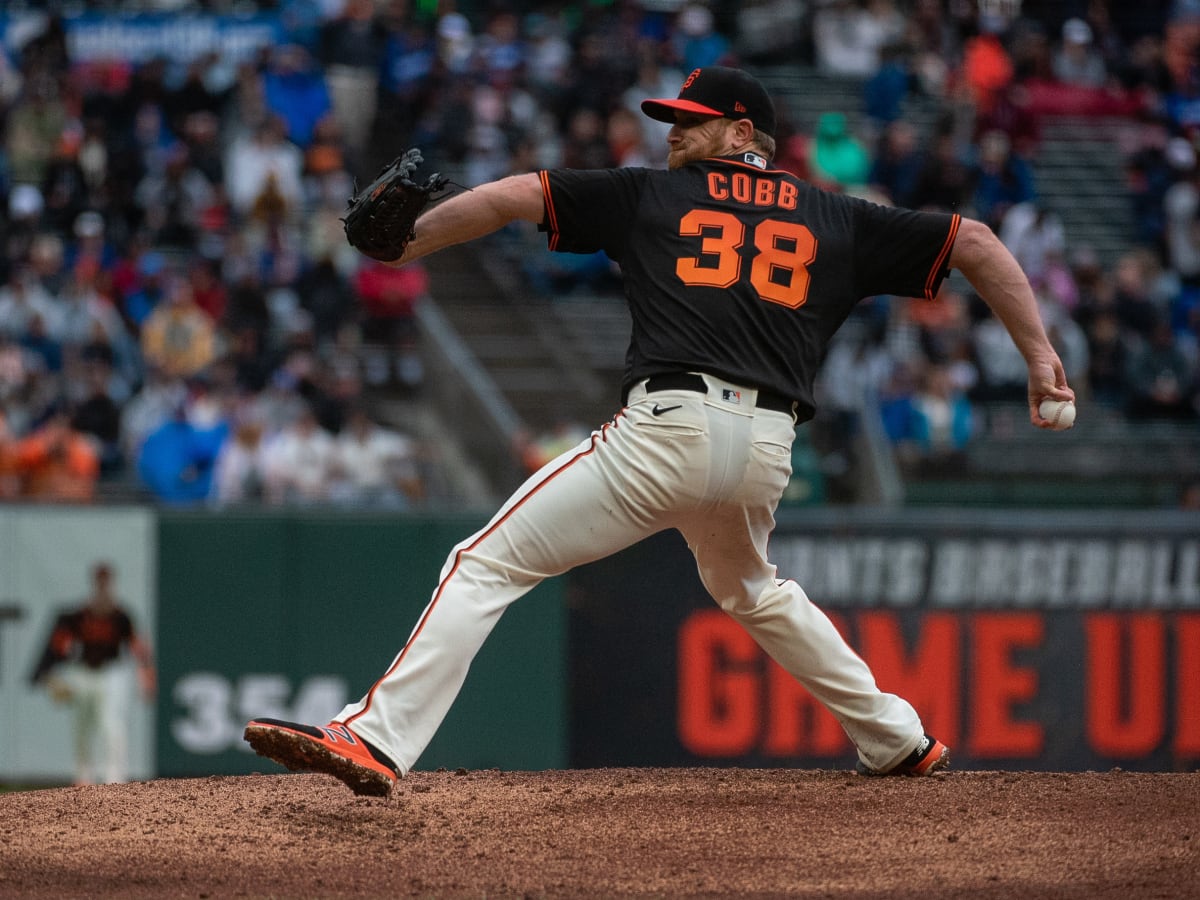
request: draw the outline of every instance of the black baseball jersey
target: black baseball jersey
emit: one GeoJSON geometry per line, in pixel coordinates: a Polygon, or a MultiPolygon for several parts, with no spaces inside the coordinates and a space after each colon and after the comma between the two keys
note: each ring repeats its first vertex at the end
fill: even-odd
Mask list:
{"type": "Polygon", "coordinates": [[[86,607],[59,614],[42,655],[31,677],[35,683],[58,663],[68,660],[77,661],[92,669],[97,669],[119,658],[123,645],[130,644],[135,638],[132,620],[120,607],[101,613],[86,607]]]}
{"type": "Polygon", "coordinates": [[[959,216],[885,207],[861,199],[823,191],[782,170],[772,169],[755,153],[701,161],[671,171],[636,168],[593,170],[546,170],[540,173],[545,201],[544,229],[550,250],[585,253],[601,250],[620,265],[633,323],[622,389],[653,374],[697,370],[796,399],[801,422],[813,415],[813,383],[830,338],[860,299],[880,294],[933,298],[948,270],[947,262],[960,221],[959,216]]]}

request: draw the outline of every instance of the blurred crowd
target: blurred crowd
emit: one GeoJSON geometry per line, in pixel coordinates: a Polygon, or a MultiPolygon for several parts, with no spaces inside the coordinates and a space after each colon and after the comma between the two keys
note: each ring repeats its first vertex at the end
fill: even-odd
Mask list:
{"type": "MultiPolygon", "coordinates": [[[[1200,177],[1195,130],[1200,127],[1200,7],[1141,5],[1135,13],[1105,2],[1047,4],[956,0],[832,0],[758,3],[630,2],[531,4],[334,0],[101,2],[80,3],[88,11],[265,11],[279,16],[284,40],[236,61],[214,51],[183,59],[72,59],[65,20],[53,14],[24,43],[0,50],[0,498],[89,499],[107,484],[129,485],[170,503],[421,502],[428,492],[428,455],[400,423],[382,421],[378,397],[420,393],[424,375],[413,310],[429,287],[421,265],[392,270],[358,256],[345,243],[339,218],[352,189],[407,146],[421,146],[429,164],[471,185],[538,166],[665,165],[665,127],[640,115],[642,98],[675,95],[686,71],[710,64],[802,65],[862,82],[862,116],[831,108],[809,129],[782,110],[778,163],[827,188],[911,207],[956,210],[988,222],[1014,251],[1039,292],[1047,322],[1079,393],[1127,417],[1196,418],[1200,382],[1200,177]],[[1041,200],[1033,172],[1042,115],[1065,113],[1114,117],[1137,126],[1125,152],[1133,207],[1129,254],[1109,261],[1073,239],[1041,200]],[[939,109],[928,134],[902,115],[913,96],[939,109]]],[[[878,410],[896,446],[922,460],[960,452],[978,427],[980,404],[1024,395],[1024,367],[1006,335],[970,291],[948,281],[937,304],[875,298],[861,306],[830,355],[822,381],[828,420],[849,435],[865,409],[878,410]]],[[[614,289],[613,270],[604,257],[551,254],[529,229],[499,235],[499,247],[535,290],[554,296],[614,289]]]]}
{"type": "MultiPolygon", "coordinates": [[[[907,7],[882,0],[862,4],[839,0],[817,6],[813,34],[816,65],[824,72],[861,79],[863,122],[855,134],[836,110],[821,116],[812,135],[798,135],[792,166],[811,180],[888,204],[957,211],[988,223],[1015,255],[1034,287],[1048,331],[1091,419],[1196,421],[1200,414],[1200,207],[1196,97],[1200,95],[1200,6],[1185,4],[1134,9],[1100,1],[1057,5],[1067,18],[1030,18],[1030,3],[945,4],[918,0],[907,7]],[[1129,200],[1129,221],[1117,223],[1128,249],[1111,259],[1068,232],[1059,213],[1045,201],[1034,173],[1044,121],[1063,114],[1100,124],[1126,177],[1111,190],[1129,200]],[[922,133],[901,113],[914,96],[936,111],[931,126],[922,133]]],[[[1004,329],[961,279],[946,281],[935,304],[879,296],[859,307],[821,373],[830,445],[846,449],[865,411],[878,412],[907,470],[947,472],[964,463],[966,446],[981,430],[1011,431],[1025,393],[1025,365],[1004,329]]]]}
{"type": "Polygon", "coordinates": [[[413,311],[428,287],[420,265],[397,271],[361,257],[346,244],[339,221],[366,150],[360,99],[376,95],[370,79],[364,91],[357,47],[383,45],[384,26],[370,2],[351,1],[311,29],[312,46],[286,40],[234,65],[213,51],[182,62],[159,56],[137,65],[119,60],[72,60],[63,19],[48,16],[41,31],[0,59],[0,186],[4,200],[0,276],[0,498],[82,501],[111,489],[174,504],[321,503],[407,507],[425,500],[432,462],[421,443],[385,416],[379,400],[419,394],[424,376],[413,311]]]}

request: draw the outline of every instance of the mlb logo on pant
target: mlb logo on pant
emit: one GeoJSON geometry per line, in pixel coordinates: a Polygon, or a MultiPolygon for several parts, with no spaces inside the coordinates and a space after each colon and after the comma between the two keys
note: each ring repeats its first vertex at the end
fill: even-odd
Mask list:
{"type": "Polygon", "coordinates": [[[722,397],[723,401],[735,404],[741,404],[741,393],[742,392],[730,389],[722,389],[722,397]]]}

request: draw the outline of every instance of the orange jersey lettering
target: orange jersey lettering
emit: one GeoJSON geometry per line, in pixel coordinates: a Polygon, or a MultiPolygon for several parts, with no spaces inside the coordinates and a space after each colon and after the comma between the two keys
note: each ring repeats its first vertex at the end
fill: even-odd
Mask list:
{"type": "Polygon", "coordinates": [[[752,181],[749,175],[741,172],[738,172],[733,175],[732,182],[732,191],[734,199],[742,203],[751,203],[753,195],[752,181]]]}
{"type": "Polygon", "coordinates": [[[731,176],[722,172],[710,172],[707,176],[707,188],[711,199],[725,201],[731,198],[741,203],[762,207],[774,206],[782,209],[793,210],[797,207],[798,190],[795,184],[787,180],[776,180],[763,177],[755,177],[738,171],[731,176]]]}

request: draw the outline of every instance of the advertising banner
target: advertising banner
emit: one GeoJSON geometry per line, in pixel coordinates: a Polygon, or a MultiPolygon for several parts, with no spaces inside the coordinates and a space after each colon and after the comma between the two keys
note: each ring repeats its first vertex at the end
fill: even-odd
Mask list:
{"type": "MultiPolygon", "coordinates": [[[[115,60],[136,65],[161,56],[175,63],[188,63],[208,53],[217,53],[228,64],[250,59],[260,48],[273,46],[281,42],[285,33],[281,18],[275,14],[220,15],[185,13],[131,13],[121,14],[80,13],[62,17],[69,56],[73,63],[115,60]]],[[[38,10],[24,13],[0,14],[0,32],[5,46],[11,53],[44,31],[48,15],[38,10]]]]}
{"type": "MultiPolygon", "coordinates": [[[[780,578],[795,578],[872,668],[881,687],[913,702],[929,731],[953,747],[956,767],[1055,770],[1121,767],[1148,770],[1191,769],[1200,761],[1200,523],[1194,514],[1110,512],[1103,514],[908,512],[893,514],[814,509],[782,519],[770,545],[780,578]]],[[[698,581],[694,562],[678,535],[666,532],[620,555],[580,570],[571,578],[573,695],[572,762],[584,766],[697,764],[819,767],[853,765],[853,749],[833,718],[761,651],[737,624],[717,608],[698,581]]]]}

